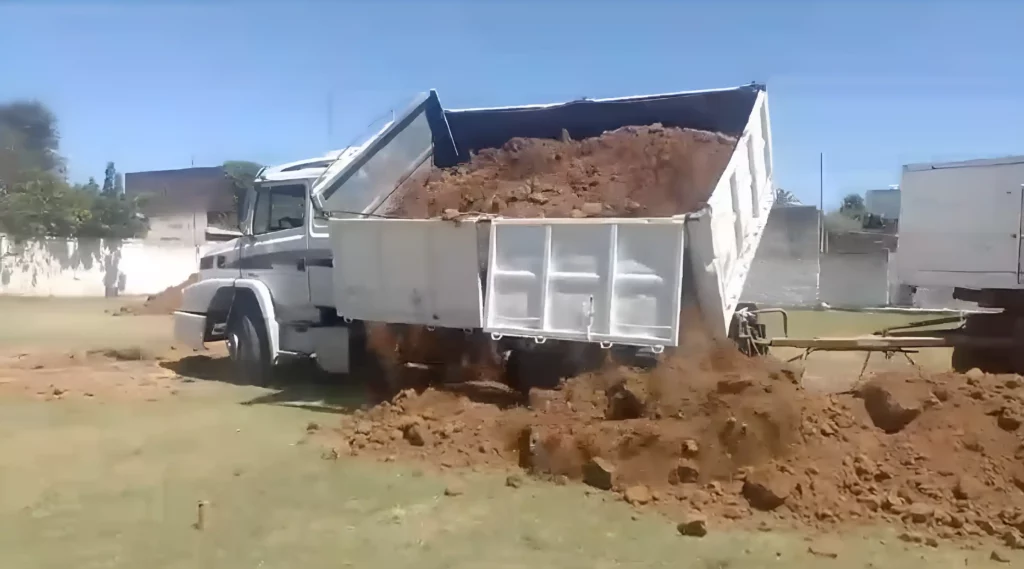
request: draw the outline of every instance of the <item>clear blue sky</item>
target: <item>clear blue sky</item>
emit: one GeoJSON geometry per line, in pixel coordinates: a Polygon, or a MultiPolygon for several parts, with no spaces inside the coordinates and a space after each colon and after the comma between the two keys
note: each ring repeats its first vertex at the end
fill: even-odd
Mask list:
{"type": "Polygon", "coordinates": [[[818,201],[818,152],[825,152],[825,204],[835,204],[843,193],[897,184],[902,163],[1024,153],[1024,2],[1016,1],[717,1],[416,1],[335,2],[57,3],[37,2],[0,5],[0,100],[28,97],[41,99],[57,113],[73,179],[101,178],[105,162],[113,159],[121,172],[217,164],[228,158],[274,163],[314,156],[346,144],[386,110],[429,88],[437,88],[446,107],[506,105],[732,86],[757,81],[769,85],[777,183],[810,204],[818,201]],[[333,94],[333,122],[328,126],[328,94],[333,94]]]}

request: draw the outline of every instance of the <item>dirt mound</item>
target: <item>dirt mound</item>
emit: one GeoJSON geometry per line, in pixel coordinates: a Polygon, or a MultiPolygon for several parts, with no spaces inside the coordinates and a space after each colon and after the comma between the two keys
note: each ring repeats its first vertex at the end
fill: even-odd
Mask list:
{"type": "Polygon", "coordinates": [[[148,297],[145,302],[139,305],[122,307],[121,313],[140,315],[160,315],[171,314],[180,307],[183,299],[183,290],[187,287],[197,282],[199,277],[198,274],[192,274],[183,282],[148,297]]]}
{"type": "Polygon", "coordinates": [[[561,140],[515,138],[499,149],[486,149],[476,155],[466,164],[409,180],[392,214],[408,217],[421,218],[441,216],[448,210],[470,213],[491,213],[511,217],[669,216],[698,210],[709,197],[726,166],[737,139],[712,132],[656,126],[630,126],[607,132],[597,137],[574,141],[565,134],[561,140]]]}
{"type": "Polygon", "coordinates": [[[909,375],[889,373],[875,377],[855,393],[825,396],[802,391],[792,370],[772,359],[749,359],[728,346],[714,345],[700,353],[679,350],[651,372],[619,367],[571,379],[559,391],[531,391],[528,406],[517,406],[517,395],[493,381],[465,384],[460,391],[408,391],[343,423],[341,446],[354,454],[411,455],[445,467],[517,466],[540,478],[573,479],[620,494],[634,504],[650,503],[669,510],[703,512],[715,523],[783,523],[827,529],[837,525],[883,521],[907,526],[903,537],[920,543],[994,536],[1012,547],[1024,547],[1024,382],[1018,376],[909,375]],[[756,512],[771,511],[768,519],[756,512]]]}

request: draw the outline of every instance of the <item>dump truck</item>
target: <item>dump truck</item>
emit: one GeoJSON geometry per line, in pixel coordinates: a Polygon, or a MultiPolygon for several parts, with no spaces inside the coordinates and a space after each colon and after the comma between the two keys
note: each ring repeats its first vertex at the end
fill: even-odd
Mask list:
{"type": "Polygon", "coordinates": [[[764,346],[749,340],[763,336],[753,309],[738,302],[773,201],[771,132],[766,87],[753,84],[733,88],[514,107],[445,110],[435,90],[421,95],[365,142],[318,158],[264,169],[246,199],[238,238],[207,252],[200,262],[199,281],[184,289],[182,306],[174,314],[175,336],[183,343],[199,349],[209,342],[225,341],[240,374],[257,383],[267,380],[274,364],[293,358],[313,358],[325,371],[346,373],[366,355],[368,330],[376,326],[409,327],[440,333],[457,333],[489,343],[507,365],[519,367],[534,354],[572,359],[579,353],[605,349],[652,355],[677,345],[686,322],[683,305],[696,305],[711,336],[734,339],[754,351],[764,346]],[[429,219],[402,219],[389,214],[412,179],[465,166],[477,153],[501,147],[516,139],[589,139],[617,129],[644,125],[696,129],[733,136],[735,144],[697,211],[672,216],[515,218],[481,212],[460,212],[429,219]]]}

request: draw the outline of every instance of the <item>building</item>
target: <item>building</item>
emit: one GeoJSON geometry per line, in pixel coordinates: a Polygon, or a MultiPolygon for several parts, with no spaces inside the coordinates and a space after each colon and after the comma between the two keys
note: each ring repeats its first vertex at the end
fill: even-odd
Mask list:
{"type": "Polygon", "coordinates": [[[224,219],[235,217],[234,185],[221,167],[194,167],[182,169],[126,173],[124,177],[125,196],[142,198],[142,212],[149,218],[150,229],[146,240],[193,245],[202,245],[206,240],[205,233],[208,225],[212,223],[224,226],[224,219]]]}

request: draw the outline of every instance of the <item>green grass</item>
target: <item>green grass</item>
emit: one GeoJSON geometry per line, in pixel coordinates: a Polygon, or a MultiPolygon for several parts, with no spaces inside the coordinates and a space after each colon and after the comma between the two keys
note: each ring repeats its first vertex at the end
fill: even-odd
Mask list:
{"type": "Polygon", "coordinates": [[[172,339],[172,330],[169,318],[165,316],[115,316],[111,314],[134,300],[121,298],[39,298],[0,296],[0,352],[28,348],[46,348],[53,351],[63,351],[108,348],[121,348],[139,345],[168,345],[172,339]]]}

